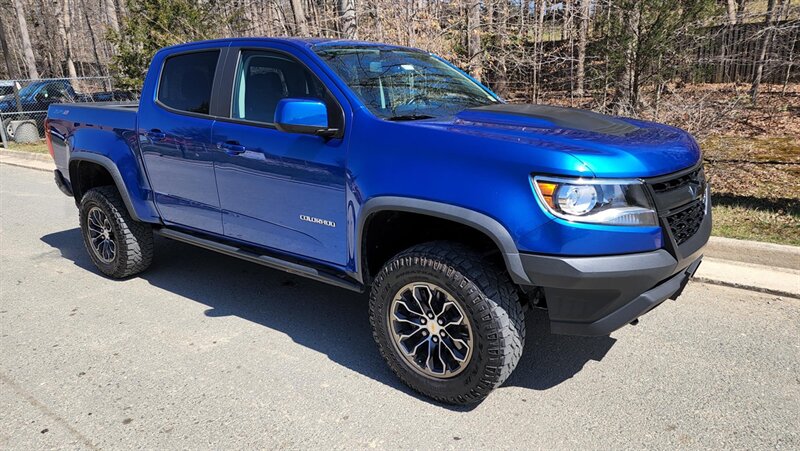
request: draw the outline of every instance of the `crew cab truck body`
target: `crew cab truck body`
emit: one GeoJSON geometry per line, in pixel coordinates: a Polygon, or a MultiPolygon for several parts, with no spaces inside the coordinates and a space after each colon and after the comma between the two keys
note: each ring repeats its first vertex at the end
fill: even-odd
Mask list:
{"type": "Polygon", "coordinates": [[[111,277],[126,277],[146,269],[153,255],[153,233],[349,289],[370,292],[369,311],[375,338],[388,365],[412,388],[446,403],[478,402],[509,376],[520,356],[525,333],[524,310],[530,306],[547,307],[553,333],[602,336],[624,326],[667,299],[677,297],[698,266],[711,228],[710,202],[698,145],[690,135],[673,127],[579,110],[535,105],[510,105],[443,59],[419,50],[364,42],[251,38],[208,41],[161,49],[153,58],[139,104],[51,105],[48,116],[47,133],[57,167],[56,183],[77,202],[87,251],[100,270],[111,277]]]}

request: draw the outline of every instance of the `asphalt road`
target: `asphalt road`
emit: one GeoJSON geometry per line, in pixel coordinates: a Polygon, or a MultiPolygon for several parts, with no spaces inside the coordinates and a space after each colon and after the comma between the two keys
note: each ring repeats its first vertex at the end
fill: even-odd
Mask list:
{"type": "Polygon", "coordinates": [[[627,327],[605,338],[581,338],[550,335],[542,312],[529,316],[526,351],[516,372],[481,405],[465,409],[439,405],[414,395],[396,380],[380,358],[370,335],[364,297],[178,243],[159,239],[154,265],[139,278],[115,282],[97,274],[81,243],[75,204],[57,190],[49,174],[0,164],[0,449],[76,448],[387,448],[392,449],[519,448],[800,448],[800,301],[693,282],[679,301],[666,303],[642,319],[637,327],[627,327]]]}

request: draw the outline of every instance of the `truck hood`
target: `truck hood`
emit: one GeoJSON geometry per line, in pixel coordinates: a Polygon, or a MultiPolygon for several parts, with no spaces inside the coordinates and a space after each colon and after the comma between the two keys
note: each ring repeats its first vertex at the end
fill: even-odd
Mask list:
{"type": "Polygon", "coordinates": [[[596,177],[651,177],[675,172],[697,164],[702,156],[696,141],[688,133],[677,128],[655,123],[603,115],[586,110],[539,105],[521,105],[499,104],[465,110],[450,118],[439,120],[408,122],[412,124],[446,129],[452,133],[471,134],[496,141],[500,152],[504,143],[528,144],[532,152],[543,149],[567,152],[582,162],[596,177]]]}

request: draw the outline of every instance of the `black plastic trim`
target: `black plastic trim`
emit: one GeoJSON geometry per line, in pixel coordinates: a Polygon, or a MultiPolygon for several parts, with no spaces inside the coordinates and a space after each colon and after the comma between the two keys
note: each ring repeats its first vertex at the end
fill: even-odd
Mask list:
{"type": "Polygon", "coordinates": [[[61,173],[59,169],[54,170],[54,175],[55,181],[59,189],[66,195],[73,198],[73,193],[70,185],[65,179],[61,173]]]}
{"type": "Polygon", "coordinates": [[[242,248],[204,238],[167,228],[155,229],[156,233],[164,237],[187,243],[227,255],[265,266],[301,276],[332,285],[358,292],[363,292],[363,286],[359,283],[352,282],[320,271],[314,268],[268,255],[256,253],[242,248]]]}
{"type": "Polygon", "coordinates": [[[621,307],[598,320],[588,323],[561,321],[551,321],[551,332],[555,334],[590,336],[602,336],[607,335],[630,323],[668,299],[676,299],[682,292],[687,283],[701,263],[701,259],[697,259],[692,265],[651,289],[643,293],[621,307]]]}
{"type": "Polygon", "coordinates": [[[501,251],[507,271],[515,283],[525,285],[531,285],[531,281],[524,270],[517,247],[507,229],[494,219],[481,213],[461,207],[437,202],[413,198],[389,196],[383,196],[370,199],[363,206],[360,211],[356,236],[356,272],[353,276],[364,282],[364,241],[365,237],[364,230],[367,220],[372,215],[381,211],[399,211],[422,214],[449,220],[469,226],[483,233],[492,239],[501,251]]]}
{"type": "Polygon", "coordinates": [[[533,283],[544,289],[553,333],[580,335],[605,335],[632,321],[666,299],[679,295],[689,277],[693,274],[702,258],[702,247],[685,259],[677,260],[665,249],[645,253],[597,257],[563,257],[521,254],[521,259],[525,269],[533,283]]]}
{"type": "MultiPolygon", "coordinates": [[[[73,151],[70,156],[68,165],[70,172],[70,180],[76,180],[76,174],[72,173],[77,169],[77,165],[72,163],[77,163],[81,161],[86,161],[98,164],[107,170],[112,177],[119,193],[129,213],[134,220],[142,222],[154,223],[155,221],[142,218],[137,212],[133,204],[123,178],[116,165],[112,160],[107,157],[97,154],[89,152],[77,151],[73,151]]],[[[145,203],[149,208],[149,213],[152,218],[160,218],[154,206],[151,201],[146,200],[145,203]]],[[[73,192],[83,193],[80,189],[73,186],[73,192]]],[[[76,195],[75,200],[77,204],[80,200],[76,195]]]]}

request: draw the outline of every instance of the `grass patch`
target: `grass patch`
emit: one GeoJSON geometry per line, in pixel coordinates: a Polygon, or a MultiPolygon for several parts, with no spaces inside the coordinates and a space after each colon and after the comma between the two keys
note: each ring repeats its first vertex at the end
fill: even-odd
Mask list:
{"type": "Polygon", "coordinates": [[[9,145],[9,150],[20,151],[35,153],[42,153],[47,154],[49,151],[45,142],[41,141],[36,143],[27,144],[23,144],[13,143],[9,145]]]}
{"type": "Polygon", "coordinates": [[[712,234],[718,236],[800,246],[800,216],[797,212],[785,211],[766,208],[758,208],[745,204],[727,204],[723,203],[714,205],[712,197],[713,213],[713,225],[712,234]]]}
{"type": "Polygon", "coordinates": [[[726,237],[770,242],[782,244],[800,245],[800,141],[795,137],[750,137],[712,136],[701,142],[706,162],[706,173],[711,183],[714,219],[713,234],[726,237]]]}

